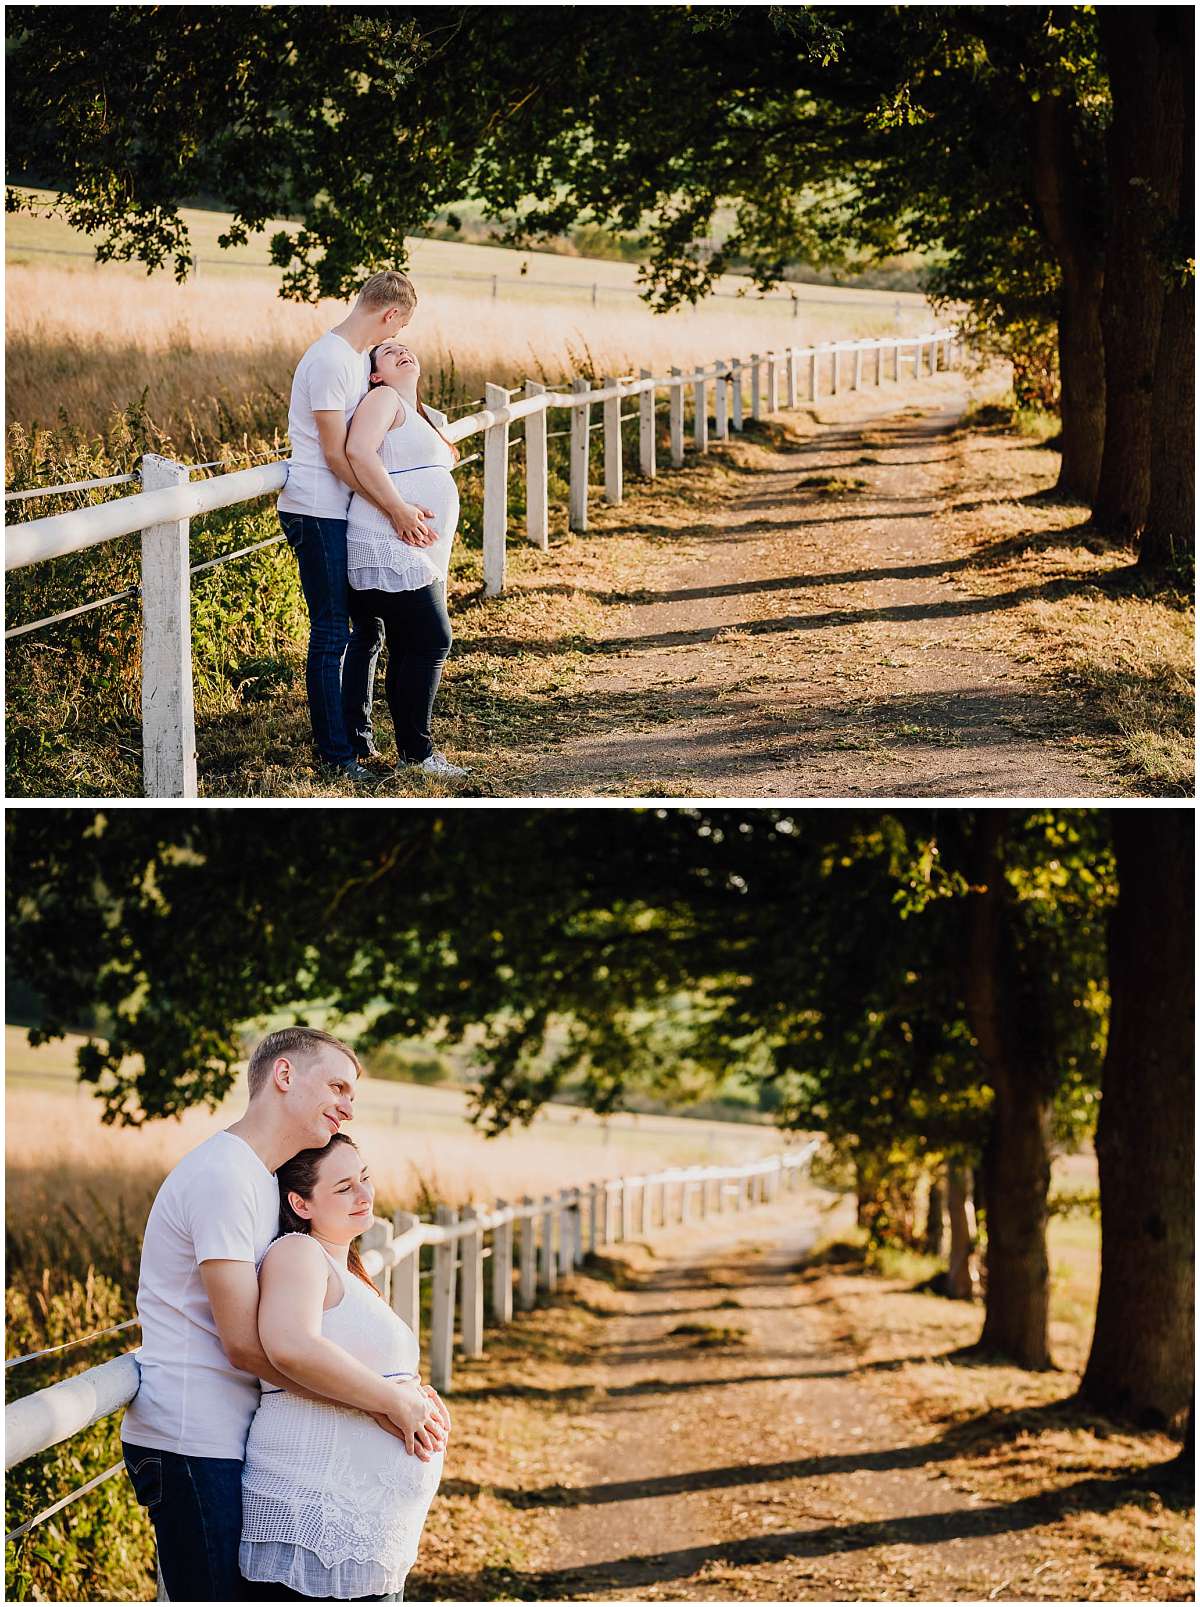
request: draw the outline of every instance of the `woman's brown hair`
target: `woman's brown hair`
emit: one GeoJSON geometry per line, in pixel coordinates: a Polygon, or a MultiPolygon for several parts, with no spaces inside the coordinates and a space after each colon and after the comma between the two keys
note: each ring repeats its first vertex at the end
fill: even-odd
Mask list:
{"type": "MultiPolygon", "coordinates": [[[[419,414],[434,430],[450,449],[455,464],[459,461],[460,454],[455,444],[449,441],[430,417],[420,397],[420,379],[418,381],[416,407],[419,414]]],[[[376,366],[376,354],[380,348],[381,343],[370,350],[369,355],[370,373],[374,374],[376,366]]],[[[376,389],[386,381],[369,378],[368,389],[376,389]]]]}
{"type": "MultiPolygon", "coordinates": [[[[338,1144],[347,1145],[358,1154],[357,1147],[347,1135],[339,1133],[332,1136],[326,1146],[301,1151],[279,1167],[276,1176],[280,1199],[280,1223],[279,1236],[292,1232],[311,1233],[311,1223],[296,1212],[287,1198],[294,1191],[307,1201],[312,1197],[322,1160],[338,1144]]],[[[375,1293],[380,1294],[365,1271],[357,1244],[352,1242],[348,1248],[347,1269],[370,1287],[375,1293]]]]}

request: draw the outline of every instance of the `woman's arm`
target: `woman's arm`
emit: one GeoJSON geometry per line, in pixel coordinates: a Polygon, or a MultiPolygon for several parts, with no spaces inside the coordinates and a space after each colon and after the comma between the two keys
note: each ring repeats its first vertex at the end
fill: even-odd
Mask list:
{"type": "Polygon", "coordinates": [[[274,1369],[314,1393],[370,1413],[386,1416],[398,1429],[408,1451],[426,1457],[443,1446],[445,1435],[440,1419],[419,1385],[382,1378],[320,1333],[329,1270],[319,1247],[299,1235],[276,1241],[261,1265],[259,1279],[258,1331],[262,1349],[274,1369]]]}
{"type": "Polygon", "coordinates": [[[432,517],[431,510],[404,502],[383,466],[378,452],[384,438],[392,427],[403,404],[391,387],[381,385],[367,395],[355,411],[346,443],[346,453],[349,464],[362,489],[363,494],[387,516],[400,539],[413,546],[428,546],[437,538],[426,522],[432,517]]]}

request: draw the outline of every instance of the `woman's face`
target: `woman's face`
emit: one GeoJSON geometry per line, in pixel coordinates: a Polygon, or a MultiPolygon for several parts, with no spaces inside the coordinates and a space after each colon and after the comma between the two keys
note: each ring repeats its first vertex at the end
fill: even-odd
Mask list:
{"type": "Polygon", "coordinates": [[[311,1198],[307,1200],[292,1192],[289,1201],[299,1215],[309,1220],[314,1233],[330,1242],[347,1244],[370,1226],[375,1192],[367,1167],[356,1149],[346,1143],[332,1144],[322,1159],[311,1198]]]}
{"type": "Polygon", "coordinates": [[[376,352],[372,378],[378,377],[386,383],[394,386],[401,382],[407,388],[418,380],[421,372],[419,361],[409,347],[396,340],[382,342],[376,352]]]}

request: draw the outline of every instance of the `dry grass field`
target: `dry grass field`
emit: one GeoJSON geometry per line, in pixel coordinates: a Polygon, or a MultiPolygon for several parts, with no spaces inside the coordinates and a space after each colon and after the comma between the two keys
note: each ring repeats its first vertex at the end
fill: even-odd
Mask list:
{"type": "MultiPolygon", "coordinates": [[[[368,1079],[359,1091],[351,1134],[371,1164],[382,1208],[427,1209],[432,1200],[458,1205],[549,1192],[587,1179],[639,1173],[674,1164],[733,1163],[777,1151],[782,1137],[769,1127],[628,1113],[603,1121],[579,1108],[549,1105],[530,1126],[488,1140],[467,1121],[469,1096],[461,1090],[368,1079]]],[[[191,1110],[178,1122],[153,1123],[144,1130],[105,1128],[95,1096],[74,1079],[75,1038],[31,1050],[22,1028],[6,1027],[6,1142],[7,1210],[10,1232],[32,1236],[64,1208],[86,1213],[102,1198],[111,1213],[123,1208],[136,1224],[165,1174],[185,1152],[235,1119],[245,1106],[245,1090],[241,1082],[218,1111],[191,1110]]]]}
{"type": "MultiPolygon", "coordinates": [[[[150,416],[176,440],[201,439],[220,425],[220,412],[259,397],[258,414],[285,410],[292,369],[304,347],[343,315],[339,302],[304,307],[278,299],[279,272],[267,261],[265,237],[223,254],[215,242],[228,220],[219,213],[187,212],[199,262],[198,275],[181,287],[165,272],[149,277],[135,265],[93,263],[90,242],[57,220],[18,214],[7,219],[6,391],[8,423],[52,425],[62,407],[74,424],[95,430],[146,390],[150,416]]],[[[409,332],[432,396],[462,403],[481,395],[484,380],[516,386],[526,377],[556,382],[576,373],[630,372],[641,366],[681,366],[815,339],[915,331],[931,324],[933,314],[920,295],[795,284],[795,297],[742,295],[748,281],[723,280],[719,295],[696,308],[656,317],[636,296],[634,264],[417,239],[409,266],[421,299],[409,332]]]]}

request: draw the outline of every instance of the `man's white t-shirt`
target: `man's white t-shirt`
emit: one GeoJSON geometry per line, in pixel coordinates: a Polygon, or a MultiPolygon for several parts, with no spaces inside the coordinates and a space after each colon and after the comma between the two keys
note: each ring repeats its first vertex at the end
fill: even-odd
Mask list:
{"type": "Polygon", "coordinates": [[[165,1180],[152,1205],[143,1240],[137,1307],[141,1322],[140,1387],[122,1422],[123,1441],[189,1456],[242,1459],[250,1423],[261,1398],[258,1378],[233,1367],[224,1351],[200,1274],[200,1263],[209,1260],[245,1261],[254,1269],[279,1231],[279,1196],[275,1178],[248,1144],[234,1134],[220,1131],[181,1159],[165,1180]]]}
{"type": "Polygon", "coordinates": [[[328,467],[320,442],[314,411],[342,409],[347,427],[359,403],[369,390],[369,352],[358,352],[342,337],[331,330],[307,349],[296,368],[291,390],[289,412],[290,455],[287,480],[277,504],[279,511],[345,520],[352,492],[328,467]]]}

